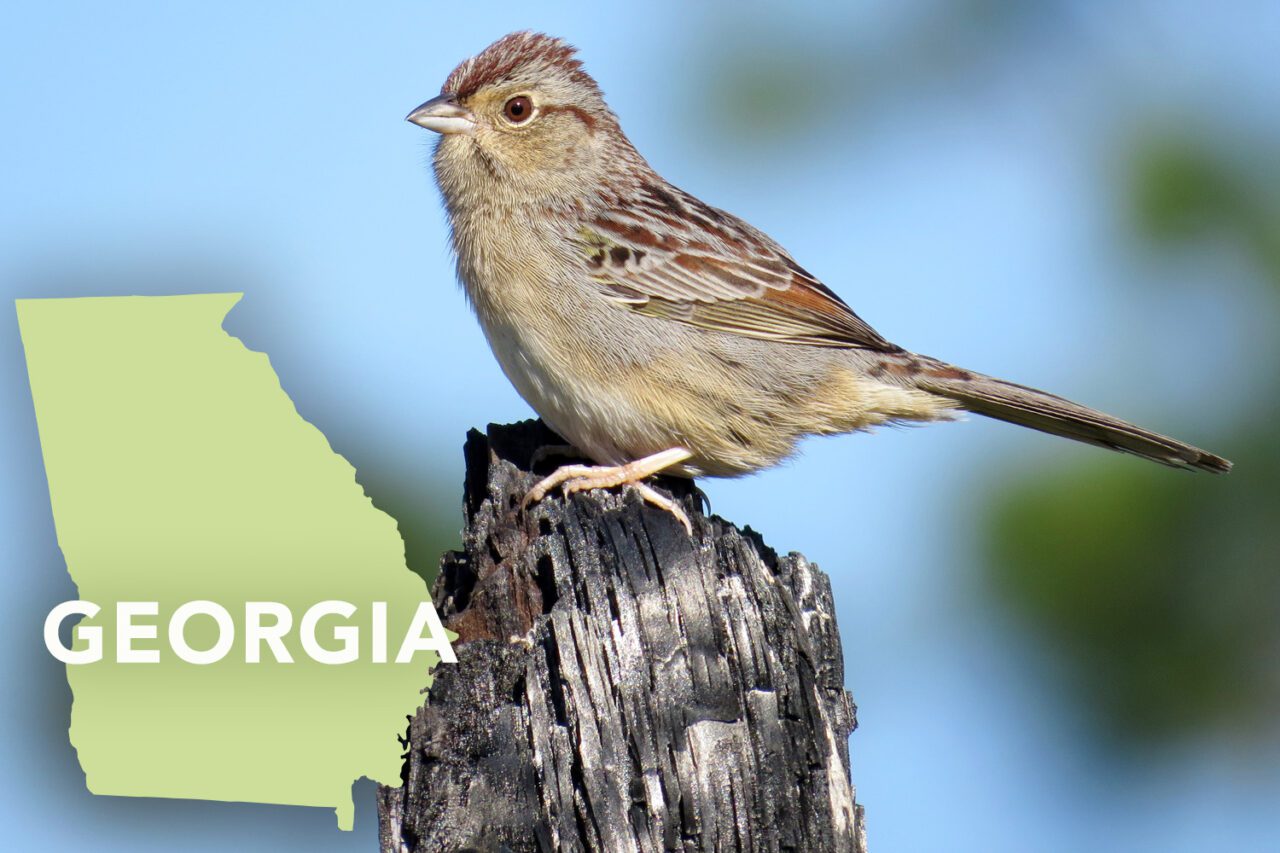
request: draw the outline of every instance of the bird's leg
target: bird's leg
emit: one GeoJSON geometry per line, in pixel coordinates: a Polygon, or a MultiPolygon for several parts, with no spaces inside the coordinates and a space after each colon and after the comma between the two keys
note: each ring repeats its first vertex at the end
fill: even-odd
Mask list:
{"type": "Polygon", "coordinates": [[[677,503],[640,481],[692,457],[692,453],[685,448],[675,447],[618,466],[564,465],[534,486],[522,500],[522,508],[539,501],[559,485],[566,495],[581,491],[625,485],[633,486],[646,501],[673,514],[690,534],[693,530],[688,517],[677,503]]]}
{"type": "Polygon", "coordinates": [[[557,444],[553,445],[544,445],[535,449],[531,456],[529,466],[530,470],[547,460],[554,457],[584,458],[584,454],[575,447],[569,444],[557,444]]]}

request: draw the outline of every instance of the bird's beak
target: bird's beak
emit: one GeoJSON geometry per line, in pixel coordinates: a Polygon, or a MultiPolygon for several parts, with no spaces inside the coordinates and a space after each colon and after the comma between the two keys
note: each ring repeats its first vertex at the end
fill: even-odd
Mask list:
{"type": "Polygon", "coordinates": [[[476,125],[474,114],[459,104],[455,95],[451,93],[442,94],[420,105],[406,116],[406,120],[427,129],[443,134],[472,134],[476,125]]]}

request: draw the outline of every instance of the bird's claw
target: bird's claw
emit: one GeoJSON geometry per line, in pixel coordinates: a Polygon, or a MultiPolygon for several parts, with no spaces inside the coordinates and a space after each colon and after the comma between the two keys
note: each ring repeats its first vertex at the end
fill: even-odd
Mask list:
{"type": "Polygon", "coordinates": [[[682,507],[672,498],[664,495],[641,481],[650,476],[687,458],[692,454],[682,448],[674,448],[618,466],[596,466],[579,464],[565,465],[537,483],[521,500],[522,511],[539,501],[559,485],[566,496],[581,491],[619,486],[632,486],[645,501],[672,514],[681,524],[688,534],[692,536],[692,524],[682,507]]]}

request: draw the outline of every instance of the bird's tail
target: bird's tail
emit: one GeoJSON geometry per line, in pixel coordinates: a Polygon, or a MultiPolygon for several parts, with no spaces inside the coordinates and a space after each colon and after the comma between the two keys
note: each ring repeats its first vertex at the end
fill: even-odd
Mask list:
{"type": "Polygon", "coordinates": [[[1230,471],[1233,463],[1221,457],[1187,444],[1039,390],[956,368],[930,359],[920,358],[919,371],[911,378],[916,387],[953,400],[966,410],[989,417],[1090,444],[1132,454],[1173,467],[1191,468],[1218,473],[1230,471]]]}

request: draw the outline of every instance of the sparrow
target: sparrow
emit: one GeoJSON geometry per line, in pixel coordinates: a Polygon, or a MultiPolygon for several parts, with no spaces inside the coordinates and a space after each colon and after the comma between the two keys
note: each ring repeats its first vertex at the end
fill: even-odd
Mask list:
{"type": "Polygon", "coordinates": [[[543,34],[516,31],[454,68],[439,94],[411,111],[406,120],[439,134],[433,157],[434,174],[447,212],[459,278],[498,363],[517,390],[550,427],[594,465],[564,465],[531,489],[526,506],[559,487],[566,492],[628,485],[691,528],[682,507],[644,481],[654,474],[731,477],[762,470],[792,456],[803,437],[861,431],[883,424],[950,420],[967,411],[1180,468],[1227,472],[1232,463],[1217,455],[1050,394],[907,351],[884,338],[767,234],[665,181],[635,149],[569,43],[543,34]]]}

